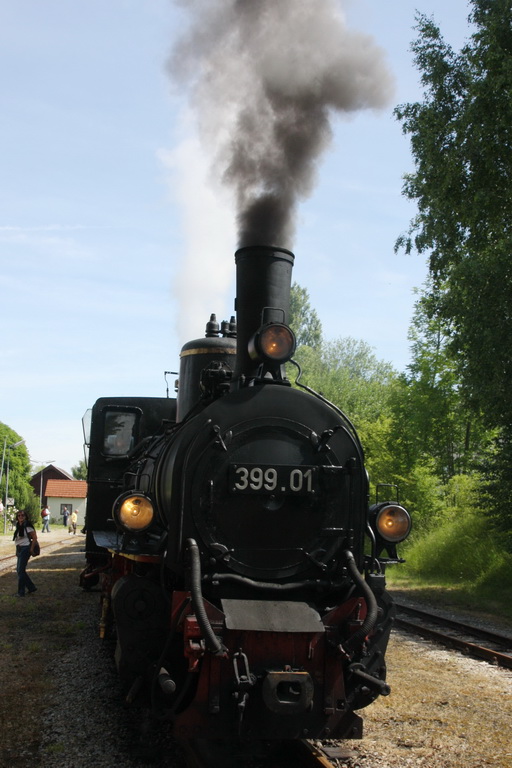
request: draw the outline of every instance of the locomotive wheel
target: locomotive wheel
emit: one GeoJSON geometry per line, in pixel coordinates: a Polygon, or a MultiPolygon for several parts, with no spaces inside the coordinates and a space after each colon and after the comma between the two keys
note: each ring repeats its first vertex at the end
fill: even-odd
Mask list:
{"type": "Polygon", "coordinates": [[[86,591],[90,591],[99,584],[99,576],[100,575],[96,574],[86,579],[85,579],[81,585],[84,590],[86,591]]]}

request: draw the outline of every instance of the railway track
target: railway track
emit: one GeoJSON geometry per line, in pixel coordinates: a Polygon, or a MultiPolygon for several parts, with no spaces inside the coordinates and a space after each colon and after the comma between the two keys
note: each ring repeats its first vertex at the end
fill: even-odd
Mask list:
{"type": "Polygon", "coordinates": [[[440,615],[397,603],[397,616],[395,620],[395,626],[409,632],[432,640],[443,645],[459,650],[464,654],[472,656],[512,670],[512,637],[493,632],[458,621],[446,618],[440,615]]]}
{"type": "Polygon", "coordinates": [[[247,754],[243,757],[239,756],[225,755],[209,753],[209,746],[207,742],[189,742],[181,744],[187,760],[187,767],[192,768],[220,768],[243,765],[249,768],[286,768],[292,765],[296,768],[334,768],[333,760],[347,759],[356,753],[344,746],[324,746],[320,742],[304,740],[282,742],[278,748],[265,755],[257,757],[247,754]]]}
{"type": "MultiPolygon", "coordinates": [[[[345,746],[326,746],[318,743],[305,740],[301,740],[294,743],[294,748],[297,758],[297,762],[293,765],[302,766],[305,768],[332,768],[334,759],[343,760],[355,755],[356,753],[345,746]]],[[[281,766],[291,765],[285,760],[281,766]]]]}
{"type": "MultiPolygon", "coordinates": [[[[57,540],[47,543],[42,543],[40,538],[38,538],[41,550],[41,556],[50,553],[63,546],[69,544],[69,539],[65,538],[61,540],[57,540]]],[[[0,557],[0,572],[15,568],[16,566],[17,558],[15,554],[10,555],[5,555],[0,557]]],[[[32,558],[29,562],[32,563],[32,558]]],[[[14,547],[14,542],[12,546],[14,547]]]]}

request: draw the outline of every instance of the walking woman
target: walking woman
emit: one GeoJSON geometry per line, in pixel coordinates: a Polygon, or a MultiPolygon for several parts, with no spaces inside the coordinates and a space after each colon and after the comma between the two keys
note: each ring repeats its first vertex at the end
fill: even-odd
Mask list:
{"type": "Polygon", "coordinates": [[[18,587],[17,597],[25,597],[25,589],[30,593],[35,592],[37,588],[32,581],[26,571],[27,564],[30,557],[33,552],[35,543],[37,542],[37,535],[35,530],[24,511],[18,511],[16,526],[13,538],[16,545],[17,563],[18,587]]]}

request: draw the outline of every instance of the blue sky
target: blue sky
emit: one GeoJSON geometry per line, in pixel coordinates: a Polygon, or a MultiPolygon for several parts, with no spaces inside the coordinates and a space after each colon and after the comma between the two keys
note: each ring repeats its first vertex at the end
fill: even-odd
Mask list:
{"type": "MultiPolygon", "coordinates": [[[[164,65],[184,24],[183,12],[169,0],[19,0],[3,3],[0,10],[0,179],[0,284],[2,331],[0,370],[0,419],[24,438],[34,463],[52,462],[68,470],[83,457],[81,417],[99,396],[111,395],[165,396],[164,370],[178,370],[181,343],[201,335],[211,311],[221,319],[232,315],[236,238],[230,201],[208,180],[207,159],[198,145],[186,93],[170,83],[164,65]]],[[[426,279],[425,260],[393,251],[394,240],[407,228],[415,208],[401,196],[402,176],[412,167],[409,145],[391,111],[396,104],[419,99],[421,94],[409,47],[414,37],[414,10],[435,16],[447,41],[458,49],[469,35],[467,0],[350,0],[342,4],[349,27],[372,35],[383,49],[395,79],[395,94],[389,107],[378,114],[366,111],[348,121],[334,119],[334,143],[321,160],[314,194],[299,207],[293,279],[307,288],[328,340],[347,335],[371,344],[377,356],[403,371],[410,359],[407,338],[414,300],[413,290],[426,279]]]]}

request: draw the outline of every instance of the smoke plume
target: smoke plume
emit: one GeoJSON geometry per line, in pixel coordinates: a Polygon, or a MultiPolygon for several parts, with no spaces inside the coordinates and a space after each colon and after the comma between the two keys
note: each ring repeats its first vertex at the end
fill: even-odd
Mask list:
{"type": "Polygon", "coordinates": [[[261,244],[292,247],[297,202],[312,192],[318,160],[331,141],[331,120],[335,113],[348,114],[365,108],[379,109],[389,102],[392,89],[392,80],[385,64],[383,52],[369,36],[348,30],[337,0],[175,0],[191,13],[190,27],[176,45],[169,62],[169,70],[175,80],[191,83],[192,106],[196,113],[201,138],[213,158],[212,170],[235,194],[239,246],[261,244]]]}

